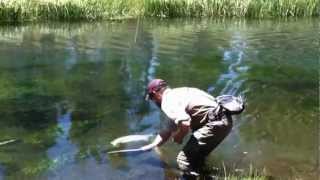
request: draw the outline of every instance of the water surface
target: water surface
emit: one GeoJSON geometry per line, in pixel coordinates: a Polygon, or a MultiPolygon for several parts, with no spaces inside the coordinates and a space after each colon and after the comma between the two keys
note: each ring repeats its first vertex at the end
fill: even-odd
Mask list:
{"type": "MultiPolygon", "coordinates": [[[[199,87],[215,96],[222,94],[244,95],[247,100],[247,110],[240,116],[234,117],[235,125],[232,132],[227,138],[208,158],[208,168],[223,171],[224,166],[229,173],[247,172],[251,166],[263,173],[276,179],[313,179],[317,178],[318,143],[319,69],[319,25],[316,19],[247,21],[243,20],[184,20],[178,19],[165,21],[147,20],[132,20],[120,22],[85,23],[76,24],[58,23],[0,27],[0,141],[18,139],[15,143],[0,146],[0,179],[148,179],[173,179],[179,176],[176,167],[175,158],[181,146],[169,142],[158,151],[131,155],[108,155],[105,150],[114,150],[110,143],[115,138],[126,135],[156,133],[165,121],[165,117],[154,105],[144,101],[143,96],[147,82],[154,77],[160,77],[167,80],[172,87],[189,86],[199,87]]],[[[139,146],[134,144],[122,148],[139,146]]]]}

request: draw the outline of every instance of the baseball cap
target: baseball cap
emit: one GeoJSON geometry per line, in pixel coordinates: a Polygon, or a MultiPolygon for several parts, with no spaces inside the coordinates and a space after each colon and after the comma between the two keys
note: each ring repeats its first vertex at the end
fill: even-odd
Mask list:
{"type": "Polygon", "coordinates": [[[162,87],[166,87],[167,86],[167,82],[165,80],[161,79],[154,79],[150,81],[148,85],[146,90],[146,94],[145,99],[148,100],[149,100],[150,96],[151,98],[154,93],[155,92],[159,91],[162,87]]]}

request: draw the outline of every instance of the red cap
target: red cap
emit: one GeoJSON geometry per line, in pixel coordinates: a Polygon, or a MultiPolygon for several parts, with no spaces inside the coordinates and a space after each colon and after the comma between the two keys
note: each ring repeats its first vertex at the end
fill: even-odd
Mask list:
{"type": "Polygon", "coordinates": [[[148,100],[150,95],[151,95],[155,92],[159,91],[162,87],[166,87],[167,85],[166,81],[165,81],[161,79],[154,79],[150,81],[147,87],[147,91],[146,98],[148,100]]]}

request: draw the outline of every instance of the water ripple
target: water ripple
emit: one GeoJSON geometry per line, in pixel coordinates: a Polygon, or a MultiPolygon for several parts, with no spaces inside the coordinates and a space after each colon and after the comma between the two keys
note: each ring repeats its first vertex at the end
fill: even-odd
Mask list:
{"type": "Polygon", "coordinates": [[[240,75],[248,71],[249,67],[247,65],[243,64],[245,53],[247,46],[245,39],[243,39],[242,35],[238,33],[235,33],[232,38],[231,42],[230,43],[230,49],[225,49],[223,53],[223,60],[230,65],[228,65],[228,71],[220,75],[216,84],[216,85],[209,86],[208,91],[213,91],[215,88],[215,86],[221,86],[223,87],[221,91],[220,90],[220,94],[225,94],[236,95],[241,87],[241,85],[245,82],[244,78],[239,80],[240,75]]]}

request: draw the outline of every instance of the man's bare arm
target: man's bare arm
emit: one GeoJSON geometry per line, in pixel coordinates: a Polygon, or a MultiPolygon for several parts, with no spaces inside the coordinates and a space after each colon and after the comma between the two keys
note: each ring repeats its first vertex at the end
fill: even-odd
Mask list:
{"type": "Polygon", "coordinates": [[[160,132],[155,138],[152,143],[149,144],[142,147],[141,148],[142,150],[147,151],[148,151],[156,147],[160,146],[165,143],[169,139],[171,135],[171,131],[167,131],[163,132],[160,132]]]}
{"type": "Polygon", "coordinates": [[[177,131],[173,134],[173,138],[174,142],[179,143],[177,144],[181,144],[183,142],[183,138],[188,134],[190,127],[190,121],[180,121],[178,124],[178,126],[177,131]]]}

